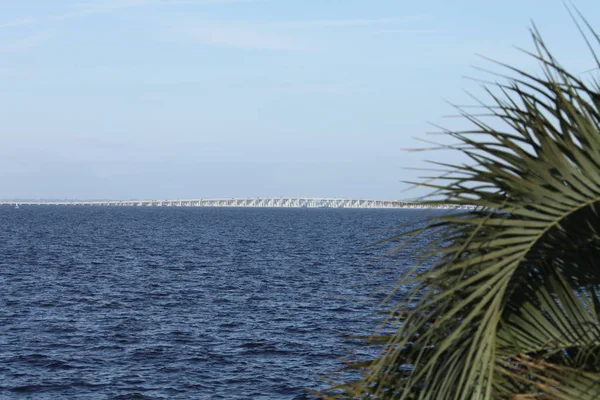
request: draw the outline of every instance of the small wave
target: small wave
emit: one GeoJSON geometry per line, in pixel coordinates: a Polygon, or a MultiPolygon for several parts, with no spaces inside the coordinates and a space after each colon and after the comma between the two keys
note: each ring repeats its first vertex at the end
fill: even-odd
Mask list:
{"type": "MultiPolygon", "coordinates": [[[[8,244],[0,256],[0,282],[4,290],[0,305],[5,311],[0,337],[4,339],[0,356],[0,397],[28,399],[112,398],[117,399],[211,399],[248,398],[305,400],[301,387],[319,387],[319,374],[342,366],[337,358],[356,346],[340,333],[372,332],[380,320],[368,307],[347,299],[370,296],[374,289],[397,278],[394,272],[369,281],[371,268],[366,266],[366,258],[380,253],[361,250],[361,245],[375,241],[365,231],[404,218],[406,212],[388,214],[350,211],[227,210],[164,208],[31,208],[31,213],[7,213],[0,206],[0,217],[5,224],[0,233],[0,243],[8,244]],[[100,385],[92,388],[76,382],[74,378],[100,385]],[[328,298],[329,293],[345,298],[328,298]],[[31,243],[28,251],[21,244],[31,243]]],[[[398,263],[413,264],[409,250],[398,263]]]]}
{"type": "Polygon", "coordinates": [[[227,322],[229,323],[225,323],[218,325],[222,328],[233,328],[238,327],[244,325],[243,323],[237,322],[227,322]]]}
{"type": "Polygon", "coordinates": [[[135,392],[136,393],[124,394],[115,396],[110,399],[115,400],[155,400],[164,399],[164,397],[157,397],[145,395],[144,394],[135,392]]]}
{"type": "Polygon", "coordinates": [[[220,304],[229,303],[232,301],[227,298],[221,297],[219,298],[217,298],[213,299],[213,303],[216,304],[220,304]]]}
{"type": "Polygon", "coordinates": [[[239,346],[241,348],[245,350],[244,354],[262,355],[266,355],[285,354],[292,353],[292,351],[281,349],[276,346],[272,344],[268,344],[260,342],[248,342],[250,343],[245,343],[239,346]]]}
{"type": "Polygon", "coordinates": [[[76,368],[67,362],[62,360],[54,359],[48,356],[35,353],[37,354],[21,355],[13,357],[8,359],[8,363],[16,363],[27,364],[33,366],[44,367],[54,369],[69,369],[76,368]]]}

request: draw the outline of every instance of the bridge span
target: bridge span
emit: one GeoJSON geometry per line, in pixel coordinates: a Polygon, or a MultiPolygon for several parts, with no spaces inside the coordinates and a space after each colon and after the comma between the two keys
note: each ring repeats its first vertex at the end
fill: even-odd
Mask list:
{"type": "Polygon", "coordinates": [[[433,205],[416,202],[408,202],[397,200],[380,200],[358,199],[330,198],[276,197],[257,197],[255,198],[225,198],[174,200],[137,200],[85,201],[0,201],[0,205],[34,205],[97,206],[147,206],[159,207],[163,206],[170,207],[247,207],[256,208],[260,207],[267,208],[347,208],[370,209],[446,209],[469,208],[463,206],[459,207],[447,204],[439,204],[433,205]]]}

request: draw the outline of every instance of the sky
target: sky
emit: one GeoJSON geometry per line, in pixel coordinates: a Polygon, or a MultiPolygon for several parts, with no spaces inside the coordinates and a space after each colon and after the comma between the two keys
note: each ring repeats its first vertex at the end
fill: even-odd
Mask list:
{"type": "MultiPolygon", "coordinates": [[[[595,65],[561,0],[420,0],[0,0],[0,198],[63,199],[181,199],[188,198],[281,196],[410,199],[427,193],[421,189],[413,190],[405,183],[430,174],[415,169],[431,167],[425,161],[465,162],[457,153],[409,152],[404,149],[428,146],[419,140],[442,140],[429,134],[438,125],[455,129],[470,127],[464,120],[444,117],[454,113],[451,104],[472,104],[468,92],[485,99],[478,83],[464,77],[490,78],[474,67],[496,68],[478,54],[536,71],[536,64],[516,47],[532,49],[528,28],[533,20],[560,62],[584,78],[595,65]]],[[[600,30],[600,2],[594,0],[571,1],[600,30]]]]}

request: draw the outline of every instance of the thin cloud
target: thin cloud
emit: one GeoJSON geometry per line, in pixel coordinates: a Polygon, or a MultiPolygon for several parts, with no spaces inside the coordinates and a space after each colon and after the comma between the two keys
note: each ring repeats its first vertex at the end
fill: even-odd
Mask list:
{"type": "Polygon", "coordinates": [[[80,15],[86,15],[109,12],[114,10],[147,6],[163,6],[186,5],[202,5],[223,4],[246,3],[260,1],[258,0],[106,0],[102,1],[96,0],[93,1],[89,0],[88,1],[76,3],[74,7],[80,15]]]}
{"type": "Polygon", "coordinates": [[[183,25],[168,27],[161,34],[163,40],[168,40],[180,42],[186,42],[204,45],[226,46],[246,49],[265,50],[300,50],[303,48],[296,43],[277,35],[262,33],[256,30],[228,24],[205,21],[194,24],[183,25]]]}
{"type": "Polygon", "coordinates": [[[306,46],[301,44],[280,33],[291,28],[306,28],[315,27],[336,28],[360,26],[394,25],[414,21],[422,18],[422,16],[406,16],[404,17],[368,19],[311,20],[301,21],[287,21],[260,23],[244,26],[228,23],[211,21],[185,22],[180,21],[172,26],[164,28],[162,34],[164,39],[194,43],[204,45],[214,45],[227,46],[247,49],[296,51],[307,50],[306,46]]]}
{"type": "Polygon", "coordinates": [[[404,16],[406,17],[385,18],[363,19],[341,19],[319,20],[291,21],[276,22],[271,24],[287,27],[309,27],[313,26],[320,27],[345,27],[358,26],[381,25],[387,25],[411,22],[422,19],[424,16],[404,16]]]}
{"type": "Polygon", "coordinates": [[[436,30],[430,29],[383,29],[376,32],[374,33],[379,34],[429,34],[436,33],[436,30]]]}
{"type": "Polygon", "coordinates": [[[77,10],[81,15],[86,15],[106,12],[118,9],[135,7],[146,6],[154,2],[150,0],[114,0],[112,1],[94,1],[80,2],[75,4],[73,8],[77,10]]]}
{"type": "MultiPolygon", "coordinates": [[[[391,26],[423,19],[422,15],[397,17],[352,19],[335,19],[269,22],[243,26],[236,23],[231,23],[216,21],[201,21],[197,23],[185,24],[175,24],[171,26],[164,26],[159,35],[165,40],[194,43],[203,45],[226,46],[247,49],[270,50],[304,50],[303,46],[284,36],[278,31],[282,29],[319,27],[324,28],[334,28],[387,25],[391,26]]],[[[25,18],[1,25],[12,26],[22,24],[29,24],[46,21],[59,21],[112,12],[120,10],[153,6],[198,5],[248,3],[262,2],[266,0],[86,0],[79,1],[72,6],[70,11],[63,14],[38,18],[25,18]]],[[[27,47],[25,38],[20,46],[27,47]]],[[[36,41],[32,37],[31,44],[36,41]]]]}
{"type": "Polygon", "coordinates": [[[50,16],[46,19],[54,21],[60,21],[69,19],[85,17],[98,14],[109,13],[116,10],[123,9],[140,7],[149,5],[154,2],[151,0],[112,0],[108,1],[91,1],[79,2],[73,5],[71,11],[58,15],[50,16]]]}
{"type": "Polygon", "coordinates": [[[255,3],[269,1],[267,0],[156,0],[156,4],[161,5],[217,5],[221,4],[226,5],[226,4],[247,3],[255,3]]]}
{"type": "Polygon", "coordinates": [[[346,84],[324,83],[307,83],[303,84],[291,85],[276,87],[271,90],[281,93],[300,94],[310,94],[314,93],[329,94],[346,94],[352,91],[354,85],[346,84]]]}
{"type": "Polygon", "coordinates": [[[46,42],[50,34],[46,32],[42,32],[37,34],[14,40],[0,42],[0,52],[13,52],[26,50],[37,47],[41,45],[46,42]]]}
{"type": "Polygon", "coordinates": [[[16,20],[4,23],[0,23],[0,29],[5,28],[23,25],[27,25],[47,21],[61,21],[75,18],[79,18],[99,14],[108,13],[122,9],[135,8],[139,8],[147,6],[164,6],[187,5],[208,5],[246,3],[252,3],[265,1],[267,0],[89,0],[85,1],[80,1],[72,5],[71,10],[61,14],[36,18],[30,17],[20,18],[16,20]]]}
{"type": "MultiPolygon", "coordinates": [[[[226,46],[249,49],[276,50],[298,50],[299,46],[277,35],[262,33],[258,30],[229,23],[205,21],[198,24],[178,25],[171,27],[166,27],[160,34],[163,39],[175,41],[185,41],[198,44],[226,46]]],[[[114,11],[152,6],[207,5],[250,3],[262,2],[267,0],[86,0],[75,3],[67,13],[35,18],[29,17],[23,18],[0,25],[0,28],[51,21],[54,22],[114,12],[114,11]]],[[[5,51],[9,49],[22,49],[35,46],[43,42],[42,37],[36,36],[0,45],[0,50],[5,51]]]]}
{"type": "Polygon", "coordinates": [[[15,20],[0,24],[0,29],[20,26],[32,24],[36,22],[36,19],[32,17],[23,17],[25,18],[20,18],[15,20]]]}

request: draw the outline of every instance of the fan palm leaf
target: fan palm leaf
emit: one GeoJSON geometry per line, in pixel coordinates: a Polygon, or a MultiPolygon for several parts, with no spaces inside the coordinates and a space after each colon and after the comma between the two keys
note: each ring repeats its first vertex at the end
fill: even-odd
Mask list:
{"type": "Polygon", "coordinates": [[[351,366],[364,372],[363,380],[343,384],[336,388],[349,397],[415,399],[600,399],[600,90],[597,81],[588,84],[564,69],[552,55],[534,27],[532,36],[536,51],[529,54],[540,62],[543,74],[539,77],[506,65],[513,75],[487,89],[493,105],[483,105],[492,122],[459,109],[461,115],[473,124],[473,129],[461,132],[445,131],[460,144],[452,147],[472,160],[470,164],[454,165],[439,163],[453,172],[423,185],[433,189],[437,199],[428,202],[477,207],[430,218],[428,225],[396,239],[428,234],[434,246],[422,254],[426,258],[435,258],[435,263],[427,269],[413,269],[404,279],[410,279],[414,285],[412,292],[398,304],[389,321],[395,333],[376,339],[386,347],[375,361],[351,366]]]}

